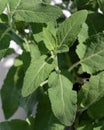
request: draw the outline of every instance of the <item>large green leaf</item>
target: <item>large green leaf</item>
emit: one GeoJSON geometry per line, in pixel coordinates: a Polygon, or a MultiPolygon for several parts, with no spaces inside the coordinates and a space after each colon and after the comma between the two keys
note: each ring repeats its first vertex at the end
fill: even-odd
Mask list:
{"type": "Polygon", "coordinates": [[[74,121],[76,113],[77,108],[76,101],[77,103],[77,99],[76,92],[72,90],[72,84],[70,80],[63,75],[62,74],[58,74],[55,72],[54,72],[50,75],[49,80],[49,86],[50,88],[48,90],[50,100],[52,108],[54,114],[60,121],[62,123],[67,126],[72,125],[72,124],[74,121]]]}
{"type": "Polygon", "coordinates": [[[67,19],[61,24],[60,25],[57,31],[57,39],[59,48],[65,44],[69,45],[69,47],[71,46],[76,39],[78,34],[79,34],[80,31],[83,23],[85,22],[87,15],[87,11],[85,10],[81,10],[83,11],[79,11],[77,12],[67,19]]]}
{"type": "Polygon", "coordinates": [[[16,85],[17,79],[18,79],[16,74],[17,68],[13,67],[12,67],[8,73],[6,79],[5,78],[4,83],[2,87],[1,92],[2,105],[5,117],[7,119],[13,115],[17,109],[19,105],[19,100],[18,100],[19,98],[18,91],[16,87],[16,85]]]}
{"type": "Polygon", "coordinates": [[[22,94],[24,97],[27,96],[37,89],[42,82],[47,78],[48,78],[48,77],[50,73],[54,68],[54,65],[52,59],[50,59],[50,60],[46,58],[48,57],[44,55],[42,56],[37,60],[36,60],[30,64],[29,68],[28,68],[24,78],[23,88],[22,90],[22,94]]]}
{"type": "Polygon", "coordinates": [[[101,73],[95,76],[92,76],[89,82],[88,82],[84,85],[83,85],[81,90],[78,95],[78,102],[80,102],[81,106],[86,106],[84,107],[88,106],[87,107],[99,100],[103,97],[104,97],[104,86],[103,88],[104,84],[104,72],[101,72],[101,73]]]}
{"type": "Polygon", "coordinates": [[[97,34],[93,36],[92,36],[88,39],[86,41],[83,45],[80,45],[77,51],[78,56],[79,54],[80,59],[79,63],[76,65],[81,64],[82,68],[82,69],[84,72],[93,73],[103,70],[104,70],[104,57],[103,59],[104,53],[104,34],[102,33],[98,34],[97,34]]]}
{"type": "Polygon", "coordinates": [[[20,120],[10,120],[12,121],[1,122],[0,125],[0,130],[20,130],[18,129],[23,130],[23,129],[26,130],[31,130],[31,129],[27,122],[20,120]]]}
{"type": "Polygon", "coordinates": [[[104,16],[102,14],[96,13],[94,12],[95,13],[90,12],[92,13],[89,13],[87,19],[86,18],[86,23],[84,24],[83,25],[81,30],[78,36],[78,40],[80,44],[81,43],[85,42],[85,41],[88,37],[98,33],[103,31],[101,30],[104,30],[104,25],[103,20],[104,22],[104,16]]]}
{"type": "Polygon", "coordinates": [[[41,100],[38,106],[38,109],[35,120],[34,129],[35,130],[64,130],[64,125],[61,124],[53,114],[52,112],[50,103],[48,98],[46,94],[42,99],[42,102],[41,100]]]}
{"type": "Polygon", "coordinates": [[[42,22],[55,21],[61,14],[61,9],[57,7],[52,6],[44,3],[40,0],[31,0],[31,2],[27,0],[18,0],[12,1],[14,0],[9,0],[10,12],[13,18],[17,21],[33,22],[44,23],[42,22]]]}

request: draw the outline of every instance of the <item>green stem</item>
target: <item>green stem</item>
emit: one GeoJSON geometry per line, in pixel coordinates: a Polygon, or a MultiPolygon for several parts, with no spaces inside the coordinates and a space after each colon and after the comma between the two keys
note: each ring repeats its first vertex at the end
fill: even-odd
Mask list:
{"type": "Polygon", "coordinates": [[[8,23],[10,27],[11,29],[12,27],[12,16],[10,11],[10,7],[8,3],[7,5],[7,9],[8,19],[9,22],[8,23]]]}
{"type": "Polygon", "coordinates": [[[27,51],[31,52],[30,51],[29,43],[26,38],[24,38],[25,44],[26,42],[27,51]]]}
{"type": "Polygon", "coordinates": [[[54,61],[55,59],[55,68],[56,72],[60,73],[60,71],[58,63],[58,56],[56,54],[54,61]]]}
{"type": "Polygon", "coordinates": [[[70,72],[71,71],[80,64],[80,61],[77,62],[71,66],[68,70],[70,72]]]}

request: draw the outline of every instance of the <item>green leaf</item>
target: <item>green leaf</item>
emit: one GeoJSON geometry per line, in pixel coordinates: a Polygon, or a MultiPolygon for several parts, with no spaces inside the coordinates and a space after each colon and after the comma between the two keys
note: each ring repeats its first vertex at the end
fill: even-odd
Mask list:
{"type": "Polygon", "coordinates": [[[38,33],[39,34],[34,34],[34,38],[38,43],[42,41],[43,41],[46,47],[49,51],[55,50],[57,48],[56,37],[56,28],[53,26],[55,26],[54,23],[50,22],[48,24],[47,22],[47,27],[44,27],[42,32],[38,33]]]}
{"type": "Polygon", "coordinates": [[[98,119],[96,120],[103,118],[104,116],[104,97],[102,98],[93,104],[89,107],[88,112],[89,116],[93,118],[94,119],[98,119]]]}
{"type": "Polygon", "coordinates": [[[41,56],[41,54],[37,45],[35,44],[30,44],[29,46],[30,50],[31,60],[31,62],[37,59],[41,56]]]}
{"type": "Polygon", "coordinates": [[[54,36],[53,36],[49,30],[44,28],[43,31],[43,37],[45,45],[46,46],[48,50],[53,51],[51,50],[55,50],[56,45],[56,41],[54,36]]]}
{"type": "Polygon", "coordinates": [[[32,43],[28,42],[30,43],[24,43],[23,46],[24,50],[29,54],[30,54],[31,60],[31,62],[36,60],[37,59],[41,56],[41,53],[38,47],[35,42],[30,42],[32,43]]]}
{"type": "Polygon", "coordinates": [[[103,23],[104,19],[104,18],[102,14],[94,13],[89,13],[87,18],[86,23],[83,24],[82,29],[79,34],[78,37],[79,44],[77,46],[76,52],[81,60],[83,58],[85,53],[86,53],[86,44],[85,43],[88,38],[100,32],[102,32],[103,29],[104,31],[104,21],[103,23]]]}
{"type": "Polygon", "coordinates": [[[50,75],[49,80],[49,86],[50,88],[48,90],[50,100],[52,108],[52,110],[54,114],[59,120],[61,123],[67,126],[72,125],[73,121],[74,122],[77,109],[77,104],[76,106],[77,99],[76,92],[72,90],[72,84],[70,80],[63,75],[62,74],[58,74],[55,72],[54,72],[50,75]],[[59,108],[60,106],[60,110],[59,108]]]}
{"type": "Polygon", "coordinates": [[[6,6],[7,2],[7,0],[0,0],[0,14],[3,12],[6,6]]]}
{"type": "Polygon", "coordinates": [[[48,77],[50,73],[54,68],[54,65],[52,60],[47,59],[47,56],[44,55],[42,56],[37,60],[36,60],[30,64],[29,68],[28,68],[24,78],[23,88],[22,90],[22,94],[24,97],[27,96],[37,89],[42,82],[47,78],[48,78],[48,77]]]}
{"type": "Polygon", "coordinates": [[[77,50],[76,51],[80,59],[83,57],[86,50],[86,47],[84,43],[89,37],[96,34],[103,31],[101,30],[104,30],[104,21],[103,23],[104,19],[104,18],[102,14],[95,13],[91,13],[89,14],[88,15],[88,16],[86,20],[86,23],[84,23],[80,32],[78,36],[79,45],[77,46],[77,50]],[[82,48],[82,51],[79,50],[82,48]]]}
{"type": "Polygon", "coordinates": [[[27,0],[14,0],[16,1],[9,0],[10,12],[13,18],[17,21],[33,22],[44,23],[44,22],[55,21],[61,14],[62,13],[60,8],[54,6],[48,5],[44,3],[40,0],[31,0],[31,2],[27,0]]]}
{"type": "Polygon", "coordinates": [[[58,53],[62,53],[70,51],[69,50],[69,49],[68,45],[64,45],[66,44],[63,45],[59,48],[58,49],[56,52],[58,53]]]}
{"type": "Polygon", "coordinates": [[[104,86],[103,88],[104,82],[104,72],[101,72],[101,73],[95,76],[92,76],[90,79],[90,81],[83,85],[81,90],[78,96],[78,103],[80,99],[80,102],[81,106],[85,106],[86,107],[87,106],[88,107],[94,103],[99,100],[103,97],[104,97],[104,86]]]}
{"type": "Polygon", "coordinates": [[[34,127],[35,127],[34,130],[64,130],[64,125],[61,124],[53,114],[52,112],[50,103],[48,98],[47,95],[44,95],[44,96],[40,102],[38,106],[37,114],[36,115],[34,127]]]}
{"type": "Polygon", "coordinates": [[[24,130],[22,129],[27,130],[31,130],[31,129],[27,122],[26,121],[18,120],[10,120],[12,121],[1,122],[0,125],[0,130],[19,130],[17,129],[24,130]]]}
{"type": "Polygon", "coordinates": [[[81,64],[83,72],[87,72],[91,74],[94,73],[98,72],[99,71],[104,70],[104,57],[103,59],[104,53],[104,33],[99,33],[101,34],[97,34],[93,36],[92,36],[88,39],[86,41],[83,46],[82,44],[79,49],[78,47],[77,53],[81,59],[80,60],[78,64],[81,64]]]}
{"type": "Polygon", "coordinates": [[[18,97],[19,99],[18,91],[16,87],[17,78],[16,77],[17,75],[16,74],[17,68],[13,67],[12,67],[8,73],[6,78],[2,87],[1,92],[2,105],[4,113],[6,119],[10,118],[15,112],[19,106],[19,104],[18,97]]]}
{"type": "Polygon", "coordinates": [[[79,11],[77,12],[67,19],[61,24],[60,25],[57,31],[57,36],[58,44],[59,48],[64,44],[70,45],[68,46],[70,47],[76,39],[81,29],[82,25],[85,21],[87,16],[87,11],[85,10],[81,10],[83,11],[79,11]]]}
{"type": "Polygon", "coordinates": [[[10,42],[10,37],[9,39],[8,33],[9,29],[7,28],[6,28],[5,24],[1,24],[0,22],[0,61],[1,59],[4,55],[5,55],[8,50],[10,42]]]}

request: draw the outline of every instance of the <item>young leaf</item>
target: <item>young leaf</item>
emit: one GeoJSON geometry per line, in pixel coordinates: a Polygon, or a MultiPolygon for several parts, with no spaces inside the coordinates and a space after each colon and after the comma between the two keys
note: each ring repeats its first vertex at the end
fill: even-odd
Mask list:
{"type": "Polygon", "coordinates": [[[55,50],[56,45],[55,47],[56,43],[56,42],[55,38],[49,30],[44,28],[43,31],[43,37],[44,43],[48,50],[53,51],[51,50],[55,50]]]}
{"type": "Polygon", "coordinates": [[[54,23],[49,22],[48,24],[47,22],[47,27],[44,27],[42,32],[38,33],[39,34],[34,34],[34,38],[37,42],[38,43],[42,41],[43,41],[46,47],[49,51],[55,50],[57,48],[56,39],[56,28],[53,26],[55,26],[54,23]]]}
{"type": "Polygon", "coordinates": [[[18,90],[16,88],[16,84],[17,80],[16,75],[17,77],[16,73],[17,69],[18,68],[12,67],[8,73],[3,85],[1,91],[2,105],[4,113],[6,119],[10,118],[15,112],[19,106],[19,103],[18,98],[19,100],[18,90]],[[14,77],[15,75],[15,79],[14,77]]]}
{"type": "Polygon", "coordinates": [[[82,87],[81,91],[79,92],[78,99],[78,103],[79,101],[80,99],[80,104],[82,104],[84,106],[89,106],[99,100],[103,97],[104,97],[104,86],[103,88],[104,80],[104,72],[101,72],[101,73],[95,76],[92,76],[89,82],[88,82],[84,85],[82,87]]]}
{"type": "Polygon", "coordinates": [[[37,60],[36,60],[30,64],[29,68],[28,68],[24,78],[23,88],[22,90],[22,94],[24,97],[27,96],[37,89],[42,82],[47,78],[48,78],[48,77],[50,73],[54,68],[54,65],[52,60],[47,59],[47,56],[44,55],[42,56],[37,60]]]}
{"type": "Polygon", "coordinates": [[[59,120],[61,123],[67,126],[72,125],[72,124],[74,121],[76,113],[77,108],[76,101],[77,103],[77,99],[76,92],[72,90],[72,84],[70,80],[63,75],[62,74],[58,74],[55,72],[54,72],[50,75],[49,80],[49,86],[50,88],[48,90],[50,102],[51,102],[52,110],[54,114],[59,120]],[[59,108],[60,106],[60,110],[59,108]]]}
{"type": "Polygon", "coordinates": [[[31,42],[33,43],[28,43],[28,45],[27,47],[27,43],[24,43],[23,47],[28,54],[30,54],[31,62],[36,60],[37,59],[41,56],[41,53],[37,45],[35,44],[37,43],[31,42]]]}
{"type": "Polygon", "coordinates": [[[97,34],[91,37],[87,40],[86,41],[84,44],[84,46],[80,46],[80,47],[77,51],[77,53],[81,59],[80,58],[79,64],[83,65],[82,66],[83,71],[85,72],[92,73],[90,74],[95,73],[99,71],[104,70],[104,57],[103,59],[104,53],[104,33],[99,33],[101,34],[97,34]]]}
{"type": "Polygon", "coordinates": [[[74,14],[63,22],[59,27],[57,31],[57,35],[58,45],[60,47],[64,44],[70,45],[68,46],[70,47],[76,39],[78,34],[79,34],[79,33],[81,29],[82,24],[85,22],[87,15],[87,11],[85,10],[81,10],[83,11],[79,11],[74,14]]]}
{"type": "Polygon", "coordinates": [[[64,130],[64,125],[61,124],[53,114],[52,112],[50,103],[48,98],[47,95],[45,95],[40,102],[38,106],[38,108],[35,120],[35,125],[33,126],[35,126],[34,130],[64,130]]]}
{"type": "Polygon", "coordinates": [[[48,5],[44,3],[40,0],[31,0],[31,2],[27,0],[14,0],[16,1],[9,0],[10,12],[13,17],[16,21],[34,22],[42,23],[51,21],[55,21],[61,14],[61,9],[57,7],[49,5],[48,5]]]}

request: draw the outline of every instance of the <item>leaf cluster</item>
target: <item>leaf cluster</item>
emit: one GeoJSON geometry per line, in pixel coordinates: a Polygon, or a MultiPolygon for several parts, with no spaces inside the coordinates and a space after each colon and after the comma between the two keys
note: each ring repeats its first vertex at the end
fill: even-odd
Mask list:
{"type": "Polygon", "coordinates": [[[23,53],[15,58],[14,65],[10,69],[4,81],[1,91],[2,106],[6,121],[0,123],[0,130],[14,130],[18,129],[35,130],[64,130],[66,126],[70,126],[70,129],[83,130],[103,130],[104,128],[104,82],[104,12],[104,0],[73,0],[70,9],[68,7],[68,1],[63,1],[66,5],[67,9],[71,11],[72,15],[66,19],[63,16],[62,11],[62,7],[55,6],[51,6],[49,0],[31,0],[31,2],[28,0],[0,0],[0,59],[1,59],[15,52],[9,48],[10,41],[13,40],[23,49],[23,53]],[[25,121],[14,119],[16,120],[8,120],[16,111],[20,107],[22,107],[26,113],[26,119],[25,121]],[[102,14],[98,12],[98,9],[102,10],[102,14]]]}

